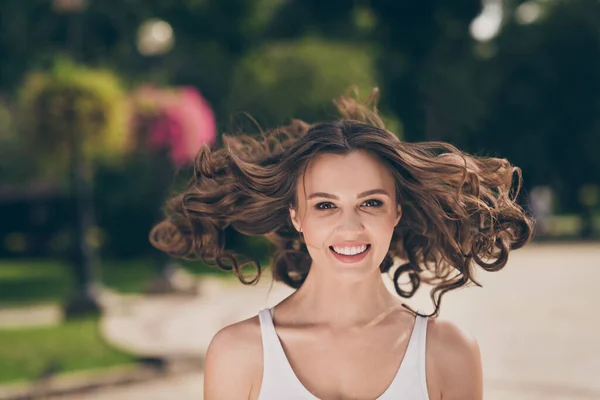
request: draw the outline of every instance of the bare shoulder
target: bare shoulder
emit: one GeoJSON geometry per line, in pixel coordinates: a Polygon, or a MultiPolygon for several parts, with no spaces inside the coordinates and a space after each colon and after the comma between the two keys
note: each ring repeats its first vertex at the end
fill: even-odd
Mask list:
{"type": "Polygon", "coordinates": [[[427,373],[434,378],[433,386],[443,399],[448,400],[460,399],[465,400],[481,400],[483,396],[483,384],[481,358],[479,346],[475,337],[450,321],[437,318],[429,318],[427,333],[427,373]]]}
{"type": "Polygon", "coordinates": [[[470,357],[474,356],[478,349],[478,344],[476,338],[468,332],[451,321],[438,318],[429,318],[427,334],[431,341],[431,345],[438,347],[444,353],[439,355],[450,356],[456,361],[467,361],[470,357]]]}
{"type": "Polygon", "coordinates": [[[206,353],[204,372],[204,400],[218,400],[225,399],[229,400],[248,399],[252,388],[252,383],[256,381],[255,373],[262,370],[262,344],[259,320],[256,316],[225,327],[217,332],[211,341],[206,353]],[[232,385],[232,377],[235,377],[235,385],[232,385]]]}

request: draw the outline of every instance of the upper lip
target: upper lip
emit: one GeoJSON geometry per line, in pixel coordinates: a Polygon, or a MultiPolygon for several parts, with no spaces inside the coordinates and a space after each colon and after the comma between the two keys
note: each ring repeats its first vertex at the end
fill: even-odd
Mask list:
{"type": "Polygon", "coordinates": [[[341,243],[333,244],[332,247],[352,247],[365,245],[369,245],[369,243],[365,242],[343,242],[341,243]]]}

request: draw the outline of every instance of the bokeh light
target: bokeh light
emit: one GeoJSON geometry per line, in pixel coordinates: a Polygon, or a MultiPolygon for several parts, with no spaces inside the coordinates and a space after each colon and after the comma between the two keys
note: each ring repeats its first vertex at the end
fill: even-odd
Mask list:
{"type": "Polygon", "coordinates": [[[174,44],[174,37],[173,30],[170,24],[165,21],[157,19],[152,19],[143,23],[138,29],[137,44],[138,51],[145,56],[153,56],[165,54],[171,50],[174,44]]]}

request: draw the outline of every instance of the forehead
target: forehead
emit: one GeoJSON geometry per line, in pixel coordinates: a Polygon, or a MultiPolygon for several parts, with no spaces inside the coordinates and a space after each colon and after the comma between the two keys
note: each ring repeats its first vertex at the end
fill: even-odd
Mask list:
{"type": "MultiPolygon", "coordinates": [[[[354,192],[358,193],[369,189],[382,188],[393,190],[394,185],[393,178],[384,164],[376,156],[364,151],[354,151],[346,155],[330,154],[321,154],[309,163],[304,176],[304,183],[307,193],[321,191],[330,193],[337,192],[354,192]]],[[[302,186],[302,180],[298,183],[302,186]]]]}

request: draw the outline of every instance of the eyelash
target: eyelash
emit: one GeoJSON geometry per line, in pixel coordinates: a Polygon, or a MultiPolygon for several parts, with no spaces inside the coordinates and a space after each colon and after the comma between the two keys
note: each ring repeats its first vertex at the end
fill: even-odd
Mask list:
{"type": "MultiPolygon", "coordinates": [[[[326,204],[334,204],[330,202],[322,202],[315,205],[315,209],[319,211],[324,211],[332,209],[330,208],[320,208],[321,205],[326,204]]],[[[379,203],[380,204],[373,206],[367,208],[374,208],[381,207],[383,204],[383,202],[379,200],[373,199],[368,199],[370,200],[366,200],[363,204],[367,202],[372,201],[379,203]]]]}

